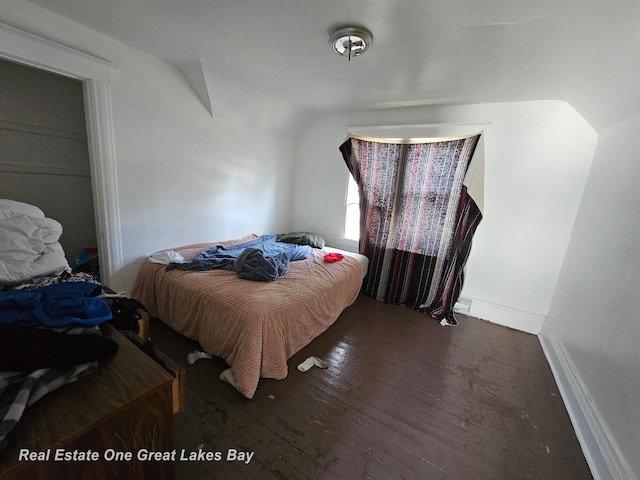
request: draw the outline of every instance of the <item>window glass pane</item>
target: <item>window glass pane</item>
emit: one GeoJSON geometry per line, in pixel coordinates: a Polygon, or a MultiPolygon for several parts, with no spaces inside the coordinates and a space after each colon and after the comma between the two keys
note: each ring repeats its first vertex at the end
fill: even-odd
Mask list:
{"type": "Polygon", "coordinates": [[[357,185],[352,175],[349,173],[349,180],[347,194],[347,199],[346,203],[349,204],[354,203],[359,204],[359,194],[357,185]]]}
{"type": "Polygon", "coordinates": [[[349,179],[346,202],[345,233],[345,238],[357,240],[359,239],[359,197],[358,186],[350,173],[349,175],[349,179]]]}
{"type": "Polygon", "coordinates": [[[349,239],[359,240],[359,206],[356,204],[351,204],[347,206],[346,212],[345,237],[349,239]]]}

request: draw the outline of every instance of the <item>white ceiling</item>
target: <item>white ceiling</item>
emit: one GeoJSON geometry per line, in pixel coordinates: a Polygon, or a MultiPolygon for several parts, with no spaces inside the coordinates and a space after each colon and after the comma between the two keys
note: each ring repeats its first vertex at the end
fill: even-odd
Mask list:
{"type": "Polygon", "coordinates": [[[568,100],[598,131],[640,111],[640,2],[636,0],[415,0],[221,0],[31,0],[37,4],[169,62],[186,72],[194,65],[201,65],[205,75],[214,75],[272,97],[307,109],[331,111],[418,105],[552,99],[568,100]],[[374,35],[373,45],[363,56],[348,62],[332,52],[328,42],[331,29],[347,24],[366,26],[374,35]]]}

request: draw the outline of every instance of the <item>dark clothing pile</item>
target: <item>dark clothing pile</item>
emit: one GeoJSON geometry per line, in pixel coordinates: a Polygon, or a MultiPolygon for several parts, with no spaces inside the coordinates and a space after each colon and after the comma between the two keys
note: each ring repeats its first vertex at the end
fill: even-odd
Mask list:
{"type": "Polygon", "coordinates": [[[12,290],[0,293],[0,452],[6,448],[9,435],[19,421],[25,409],[47,394],[67,383],[74,382],[95,372],[98,367],[98,360],[113,354],[119,348],[117,343],[102,336],[98,325],[112,318],[111,309],[104,299],[97,297],[103,290],[99,284],[75,281],[58,283],[29,290],[12,290]]]}

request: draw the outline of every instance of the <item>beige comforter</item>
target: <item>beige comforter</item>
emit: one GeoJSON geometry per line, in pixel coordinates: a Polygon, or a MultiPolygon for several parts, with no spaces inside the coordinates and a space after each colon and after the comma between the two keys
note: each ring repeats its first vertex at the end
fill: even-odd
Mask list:
{"type": "MultiPolygon", "coordinates": [[[[208,352],[223,358],[231,368],[233,384],[239,392],[249,398],[253,397],[260,377],[282,379],[288,375],[287,360],[333,324],[343,310],[354,302],[360,289],[362,280],[362,268],[358,261],[346,256],[341,262],[324,263],[324,251],[313,248],[307,259],[290,263],[290,271],[273,282],[256,282],[239,279],[234,272],[225,270],[195,271],[172,270],[167,273],[165,265],[144,262],[131,295],[149,309],[151,315],[160,319],[176,331],[198,342],[208,352]]],[[[190,259],[217,244],[203,243],[174,249],[186,259],[190,259]]],[[[246,240],[221,243],[228,246],[246,240]]]]}

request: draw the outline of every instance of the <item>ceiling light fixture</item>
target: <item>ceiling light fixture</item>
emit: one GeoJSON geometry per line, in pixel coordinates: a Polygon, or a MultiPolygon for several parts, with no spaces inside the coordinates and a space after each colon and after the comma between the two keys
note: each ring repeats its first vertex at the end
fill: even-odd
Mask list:
{"type": "Polygon", "coordinates": [[[335,31],[331,34],[329,42],[335,53],[345,58],[349,61],[353,58],[361,55],[368,49],[372,42],[373,38],[372,33],[363,28],[357,27],[344,27],[335,31]]]}

